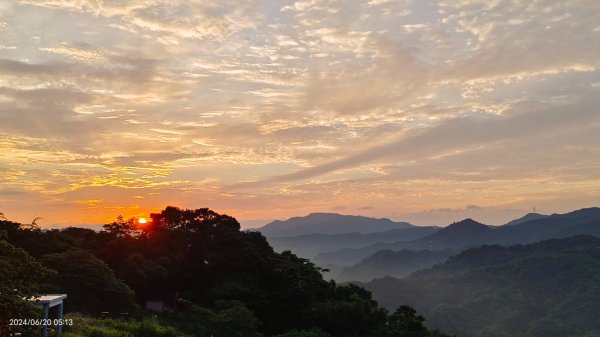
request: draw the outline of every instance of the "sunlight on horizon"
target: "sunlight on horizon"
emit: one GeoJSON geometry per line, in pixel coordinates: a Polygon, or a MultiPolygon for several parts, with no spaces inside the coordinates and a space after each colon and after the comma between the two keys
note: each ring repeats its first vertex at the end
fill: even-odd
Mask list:
{"type": "Polygon", "coordinates": [[[317,212],[327,212],[382,217],[424,225],[444,225],[468,217],[490,224],[501,224],[529,212],[534,205],[545,215],[600,205],[600,59],[599,3],[595,1],[392,1],[212,1],[124,2],[17,0],[0,3],[0,211],[9,219],[26,223],[41,215],[43,227],[108,223],[119,215],[133,217],[158,211],[169,205],[192,209],[206,207],[235,217],[245,226],[317,212]]]}

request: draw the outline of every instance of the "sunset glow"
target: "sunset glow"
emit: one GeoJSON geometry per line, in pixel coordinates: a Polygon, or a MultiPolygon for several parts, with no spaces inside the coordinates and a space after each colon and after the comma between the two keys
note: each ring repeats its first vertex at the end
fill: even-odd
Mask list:
{"type": "Polygon", "coordinates": [[[382,1],[128,1],[11,0],[0,3],[0,211],[9,219],[28,223],[40,215],[44,227],[108,223],[121,213],[125,218],[158,211],[169,205],[190,208],[206,207],[236,217],[245,227],[313,212],[332,212],[391,218],[421,224],[443,225],[469,216],[489,224],[501,224],[533,209],[546,214],[600,205],[600,1],[382,1]]]}

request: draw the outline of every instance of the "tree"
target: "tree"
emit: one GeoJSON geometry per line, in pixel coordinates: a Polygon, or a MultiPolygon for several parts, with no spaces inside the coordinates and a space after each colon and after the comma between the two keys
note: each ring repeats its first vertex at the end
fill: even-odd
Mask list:
{"type": "Polygon", "coordinates": [[[259,322],[252,311],[246,307],[243,303],[235,301],[226,302],[221,301],[217,303],[217,309],[220,309],[217,314],[214,322],[215,334],[224,337],[257,337],[262,336],[257,332],[257,327],[259,322]]]}
{"type": "Polygon", "coordinates": [[[387,311],[379,307],[376,301],[373,300],[369,291],[352,284],[337,287],[333,289],[335,296],[330,300],[315,303],[315,307],[316,325],[336,337],[351,337],[378,336],[378,331],[385,325],[387,318],[387,311]]]}
{"type": "Polygon", "coordinates": [[[40,314],[40,310],[34,304],[24,299],[39,295],[39,285],[42,280],[54,274],[54,271],[44,267],[22,249],[16,247],[7,242],[4,238],[0,238],[0,336],[6,328],[9,318],[38,318],[40,314]]]}
{"type": "Polygon", "coordinates": [[[423,326],[424,318],[421,316],[416,315],[416,311],[411,307],[402,305],[388,318],[388,324],[385,329],[386,333],[385,336],[394,337],[425,337],[429,336],[429,331],[423,326]]]}
{"type": "Polygon", "coordinates": [[[253,312],[245,306],[242,302],[236,301],[217,301],[212,308],[202,307],[183,299],[179,299],[180,310],[176,313],[172,315],[171,320],[182,330],[196,336],[245,337],[262,337],[257,329],[260,322],[255,316],[253,312]]]}
{"type": "Polygon", "coordinates": [[[127,257],[121,264],[118,271],[119,277],[134,289],[138,299],[143,300],[153,295],[166,295],[161,293],[161,287],[167,281],[168,271],[167,267],[169,262],[168,258],[162,258],[157,261],[146,259],[138,252],[127,257]]]}
{"type": "Polygon", "coordinates": [[[303,330],[298,330],[294,329],[286,333],[275,336],[276,337],[330,337],[331,335],[319,329],[303,330]]]}
{"type": "Polygon", "coordinates": [[[104,230],[116,237],[132,237],[139,234],[139,229],[136,227],[134,218],[129,218],[126,221],[122,215],[119,215],[116,221],[112,222],[113,223],[103,225],[104,230]]]}
{"type": "Polygon", "coordinates": [[[401,325],[409,328],[414,330],[423,328],[423,323],[425,320],[423,317],[416,314],[416,310],[410,306],[402,305],[389,317],[389,323],[395,325],[401,325]]]}
{"type": "Polygon", "coordinates": [[[135,307],[132,290],[120,280],[116,278],[115,274],[104,262],[88,252],[80,250],[71,250],[66,252],[44,255],[41,260],[44,265],[58,271],[57,275],[49,280],[48,290],[61,292],[69,294],[69,300],[65,302],[65,307],[70,310],[92,313],[97,313],[103,311],[118,312],[132,311],[135,307]]]}
{"type": "Polygon", "coordinates": [[[9,221],[4,221],[0,220],[0,230],[5,231],[6,235],[6,240],[15,246],[24,249],[30,255],[35,258],[39,258],[43,254],[62,252],[74,247],[75,243],[70,239],[62,235],[60,231],[55,229],[51,230],[43,231],[38,228],[31,227],[31,226],[9,221]]]}
{"type": "MultiPolygon", "coordinates": [[[[352,337],[377,336],[385,326],[388,318],[386,310],[379,307],[368,291],[353,285],[340,286],[324,280],[318,268],[308,260],[300,258],[288,251],[281,253],[274,252],[263,235],[257,232],[241,232],[239,223],[232,217],[219,214],[206,208],[191,210],[169,206],[159,213],[151,215],[152,221],[144,227],[142,233],[126,246],[137,246],[137,251],[123,257],[119,266],[119,274],[141,294],[148,293],[149,284],[140,280],[150,280],[165,277],[161,265],[166,268],[167,282],[162,282],[162,290],[152,286],[153,291],[165,294],[178,292],[181,297],[196,305],[207,308],[197,312],[203,319],[191,318],[185,321],[213,322],[207,328],[222,334],[232,328],[225,334],[234,336],[240,331],[251,331],[253,316],[260,321],[260,333],[271,336],[285,333],[318,334],[316,328],[333,337],[352,337]],[[244,305],[225,310],[213,310],[216,302],[236,300],[244,305]],[[232,315],[245,325],[236,327],[233,320],[226,318],[232,315]],[[161,258],[169,260],[168,264],[157,263],[161,258]]],[[[113,243],[108,242],[106,247],[112,247],[113,243]]]]}

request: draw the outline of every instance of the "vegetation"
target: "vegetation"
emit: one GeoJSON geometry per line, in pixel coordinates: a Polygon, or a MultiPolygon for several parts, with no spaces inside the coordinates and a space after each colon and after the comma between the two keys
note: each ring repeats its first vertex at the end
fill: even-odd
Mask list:
{"type": "Polygon", "coordinates": [[[335,279],[338,281],[367,281],[384,276],[403,277],[415,271],[428,268],[438,263],[444,262],[450,256],[456,254],[456,251],[448,249],[441,251],[421,250],[423,251],[403,250],[399,251],[383,250],[379,251],[355,265],[344,269],[335,279]]]}
{"type": "Polygon", "coordinates": [[[39,286],[40,282],[46,277],[52,275],[53,271],[44,267],[22,249],[15,247],[6,241],[6,230],[0,233],[0,336],[7,331],[8,320],[12,318],[35,317],[38,312],[37,308],[30,302],[24,299],[33,297],[38,294],[39,286]]]}
{"type": "MultiPolygon", "coordinates": [[[[439,230],[437,227],[414,227],[392,229],[380,232],[362,234],[357,232],[337,234],[308,234],[295,236],[275,237],[261,232],[267,236],[269,242],[273,247],[277,251],[289,250],[298,256],[311,259],[320,253],[330,252],[346,248],[359,248],[382,242],[391,242],[412,240],[429,235],[439,230]]],[[[279,222],[278,226],[285,223],[279,222]]],[[[365,228],[369,223],[367,221],[365,228]]]]}
{"type": "Polygon", "coordinates": [[[29,228],[7,221],[0,221],[0,229],[5,232],[1,252],[2,270],[15,270],[10,274],[0,273],[9,279],[6,284],[12,285],[23,293],[33,293],[39,290],[69,293],[66,306],[69,311],[86,313],[87,317],[73,314],[74,326],[65,330],[68,336],[208,336],[230,337],[277,336],[359,337],[446,336],[409,322],[423,322],[414,312],[403,316],[390,315],[373,300],[369,292],[355,285],[341,285],[323,280],[319,269],[310,262],[289,252],[275,253],[261,233],[240,231],[239,223],[233,218],[207,209],[185,210],[168,206],[143,227],[137,226],[134,221],[119,218],[99,232],[78,228],[44,231],[34,227],[29,228]],[[136,303],[158,299],[170,304],[174,311],[154,314],[144,311],[136,303]],[[134,320],[96,319],[101,311],[108,311],[114,316],[126,310],[134,320]],[[20,286],[24,280],[31,283],[20,286]]]}
{"type": "Polygon", "coordinates": [[[159,321],[157,317],[149,317],[139,320],[129,321],[113,319],[103,319],[93,318],[77,314],[67,314],[65,318],[74,322],[74,325],[65,326],[63,334],[63,337],[146,337],[150,336],[155,337],[168,337],[183,336],[183,333],[170,326],[165,322],[159,321]]]}
{"type": "Polygon", "coordinates": [[[429,235],[408,241],[382,242],[359,248],[346,248],[316,255],[312,260],[319,265],[326,266],[332,265],[343,266],[351,266],[374,254],[378,251],[385,250],[399,251],[404,250],[427,250],[440,251],[448,249],[462,250],[487,244],[511,245],[532,243],[545,240],[572,237],[578,235],[587,235],[600,236],[600,226],[596,226],[600,218],[600,208],[586,208],[563,214],[554,214],[549,216],[529,215],[503,226],[493,227],[487,226],[470,219],[466,219],[449,225],[429,235]]]}
{"type": "Polygon", "coordinates": [[[600,336],[600,322],[597,317],[600,306],[600,239],[589,236],[578,236],[572,238],[549,240],[534,244],[503,247],[496,245],[470,249],[429,270],[418,272],[404,279],[384,278],[364,284],[385,307],[393,308],[401,304],[410,304],[429,318],[430,325],[467,337],[521,336],[526,337],[569,336],[600,336]]]}
{"type": "Polygon", "coordinates": [[[54,277],[49,279],[49,283],[44,290],[49,293],[65,293],[69,295],[69,300],[64,303],[67,310],[90,313],[107,312],[131,312],[135,307],[133,292],[127,285],[117,278],[114,273],[104,262],[85,250],[70,250],[65,252],[42,255],[42,264],[58,272],[54,277]]]}

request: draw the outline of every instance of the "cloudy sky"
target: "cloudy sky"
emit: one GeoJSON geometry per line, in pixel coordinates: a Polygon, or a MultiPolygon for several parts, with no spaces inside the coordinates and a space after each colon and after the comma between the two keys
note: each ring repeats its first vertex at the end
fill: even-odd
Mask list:
{"type": "Polygon", "coordinates": [[[468,216],[490,224],[501,224],[536,208],[544,214],[600,205],[600,2],[596,0],[472,0],[426,1],[422,0],[190,1],[9,0],[0,2],[0,211],[11,220],[27,222],[40,215],[42,226],[107,223],[118,216],[142,216],[170,205],[191,208],[207,207],[237,217],[246,227],[316,211],[358,214],[442,225],[468,216]]]}

